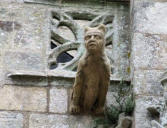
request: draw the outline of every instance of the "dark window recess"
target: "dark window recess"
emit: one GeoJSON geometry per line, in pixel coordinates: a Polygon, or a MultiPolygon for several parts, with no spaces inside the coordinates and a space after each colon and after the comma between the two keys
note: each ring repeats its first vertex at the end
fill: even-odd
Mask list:
{"type": "Polygon", "coordinates": [[[54,69],[57,68],[57,64],[53,63],[55,64],[51,64],[50,67],[50,69],[54,69]]]}
{"type": "Polygon", "coordinates": [[[73,56],[72,56],[66,52],[64,52],[60,54],[57,58],[57,63],[65,63],[71,61],[73,58],[73,56]]]}
{"type": "Polygon", "coordinates": [[[73,58],[73,56],[72,56],[66,52],[64,52],[60,54],[57,58],[57,63],[54,63],[50,65],[50,69],[54,69],[58,67],[58,63],[65,63],[71,61],[73,58]]]}
{"type": "Polygon", "coordinates": [[[71,71],[77,71],[77,67],[76,67],[71,71]]]}
{"type": "Polygon", "coordinates": [[[52,42],[51,41],[50,48],[53,49],[57,47],[57,45],[52,42]]]}

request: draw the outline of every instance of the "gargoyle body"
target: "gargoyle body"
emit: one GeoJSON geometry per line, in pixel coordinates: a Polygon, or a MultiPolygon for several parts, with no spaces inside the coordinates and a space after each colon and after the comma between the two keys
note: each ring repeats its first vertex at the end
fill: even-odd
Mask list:
{"type": "Polygon", "coordinates": [[[86,51],[79,61],[77,72],[74,85],[73,86],[73,90],[71,98],[70,111],[72,114],[89,113],[99,114],[103,114],[104,110],[104,106],[106,98],[108,87],[110,83],[110,62],[106,55],[105,54],[104,50],[105,46],[105,26],[103,25],[99,25],[98,27],[94,27],[94,28],[87,27],[85,30],[85,39],[84,37],[86,51]]]}

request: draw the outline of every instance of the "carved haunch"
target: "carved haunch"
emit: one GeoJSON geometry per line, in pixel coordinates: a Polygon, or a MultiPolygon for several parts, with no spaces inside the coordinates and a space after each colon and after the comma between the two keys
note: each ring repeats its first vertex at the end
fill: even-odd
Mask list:
{"type": "Polygon", "coordinates": [[[77,72],[73,88],[71,99],[70,108],[70,112],[73,114],[87,113],[98,114],[103,114],[104,110],[104,106],[107,92],[110,81],[110,62],[106,55],[104,51],[105,45],[105,34],[106,30],[104,25],[99,25],[98,27],[94,27],[94,28],[87,27],[85,30],[85,34],[84,38],[86,51],[79,61],[78,66],[77,72]]]}

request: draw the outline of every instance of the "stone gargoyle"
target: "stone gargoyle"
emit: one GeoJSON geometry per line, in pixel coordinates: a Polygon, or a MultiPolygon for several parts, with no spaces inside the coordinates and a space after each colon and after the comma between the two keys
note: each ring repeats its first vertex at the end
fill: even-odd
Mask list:
{"type": "Polygon", "coordinates": [[[90,113],[99,115],[104,113],[104,108],[108,87],[110,83],[110,62],[106,55],[104,50],[105,48],[105,35],[106,29],[104,25],[99,25],[99,26],[92,28],[89,27],[85,28],[85,37],[84,35],[85,45],[86,51],[79,61],[75,80],[71,97],[70,110],[71,114],[90,113]]]}

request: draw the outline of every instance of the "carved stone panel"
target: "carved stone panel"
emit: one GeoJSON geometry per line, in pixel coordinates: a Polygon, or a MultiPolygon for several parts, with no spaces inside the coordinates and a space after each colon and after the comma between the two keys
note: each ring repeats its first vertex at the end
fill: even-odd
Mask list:
{"type": "MultiPolygon", "coordinates": [[[[106,39],[106,46],[112,45],[113,27],[113,21],[114,17],[113,14],[107,13],[107,12],[103,14],[97,14],[92,12],[86,11],[66,11],[62,12],[62,10],[55,10],[53,11],[52,12],[52,17],[51,24],[52,22],[51,31],[51,51],[49,59],[49,65],[50,69],[60,68],[63,69],[72,70],[72,71],[76,70],[77,64],[85,49],[83,43],[84,33],[83,31],[85,26],[81,26],[81,22],[86,21],[89,23],[85,24],[91,27],[94,27],[100,24],[105,24],[107,28],[106,39]],[[72,33],[74,37],[73,39],[68,35],[66,35],[72,33]],[[62,32],[58,29],[63,29],[66,30],[61,33],[62,32]],[[80,20],[80,22],[77,21],[80,20]],[[74,51],[71,50],[76,50],[74,51]]],[[[110,59],[112,63],[112,55],[108,53],[110,52],[108,48],[107,54],[110,58],[110,59]]]]}
{"type": "Polygon", "coordinates": [[[25,5],[20,5],[16,7],[12,5],[13,9],[12,11],[15,16],[7,13],[5,21],[0,22],[0,34],[3,40],[0,44],[8,51],[3,52],[2,65],[7,68],[6,77],[8,77],[5,83],[8,84],[28,85],[41,86],[47,86],[49,82],[49,84],[55,86],[59,85],[70,86],[72,85],[74,78],[76,74],[77,65],[78,61],[84,52],[85,50],[83,41],[84,35],[83,29],[87,26],[94,27],[100,24],[105,24],[107,29],[105,38],[107,43],[106,42],[105,51],[112,65],[110,81],[119,81],[122,79],[129,81],[129,74],[130,70],[129,65],[129,36],[128,9],[127,7],[114,4],[108,7],[104,6],[90,7],[83,5],[81,9],[80,5],[64,6],[58,6],[50,7],[41,5],[35,8],[35,5],[25,5]],[[7,36],[15,38],[9,38],[10,40],[4,43],[8,38],[2,35],[6,32],[11,36],[7,36]],[[9,22],[11,18],[15,19],[11,22],[15,29],[10,32],[11,23],[9,22]],[[30,9],[28,16],[22,15],[30,9]],[[5,59],[5,57],[11,58],[9,57],[16,56],[11,59],[5,59]],[[5,24],[9,24],[6,29],[5,24]],[[12,48],[9,52],[7,48],[12,48]],[[21,31],[26,29],[25,33],[21,31]],[[23,13],[19,13],[21,9],[23,13]],[[11,63],[11,61],[16,63],[11,63]],[[26,41],[27,43],[23,42],[26,41]]]}
{"type": "Polygon", "coordinates": [[[79,8],[73,9],[65,8],[63,9],[55,9],[51,11],[51,35],[49,52],[48,65],[49,70],[56,72],[57,69],[61,70],[72,71],[76,72],[78,62],[85,50],[84,43],[83,38],[84,40],[84,33],[83,31],[86,26],[93,27],[97,27],[100,23],[106,25],[107,30],[105,38],[106,42],[105,51],[109,59],[112,66],[111,71],[113,75],[112,77],[117,78],[124,79],[128,79],[130,71],[129,64],[130,51],[129,48],[129,40],[128,17],[124,16],[125,14],[119,10],[121,12],[114,12],[115,8],[109,9],[87,9],[89,8],[81,9],[77,9],[79,8]]]}

